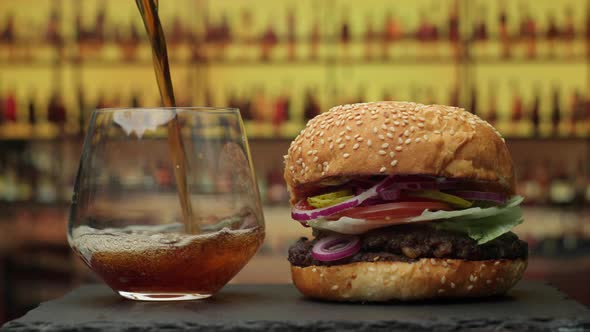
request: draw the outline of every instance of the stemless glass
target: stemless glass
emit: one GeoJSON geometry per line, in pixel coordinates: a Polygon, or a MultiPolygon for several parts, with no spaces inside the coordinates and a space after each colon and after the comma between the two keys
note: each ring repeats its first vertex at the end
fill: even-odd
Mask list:
{"type": "Polygon", "coordinates": [[[264,238],[264,223],[260,199],[243,124],[238,109],[202,108],[157,108],[153,109],[101,109],[93,112],[85,140],[74,191],[68,227],[68,241],[80,258],[117,293],[129,299],[154,301],[199,299],[211,296],[236,275],[258,250],[264,238]],[[191,209],[181,209],[180,197],[186,197],[191,209]]]}

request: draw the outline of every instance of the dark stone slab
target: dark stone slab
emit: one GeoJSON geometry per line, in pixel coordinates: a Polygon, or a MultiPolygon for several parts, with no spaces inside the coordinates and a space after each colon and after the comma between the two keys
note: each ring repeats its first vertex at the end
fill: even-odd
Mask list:
{"type": "Polygon", "coordinates": [[[363,304],[345,304],[320,302],[304,299],[292,285],[229,285],[213,298],[193,302],[159,303],[137,302],[124,300],[102,285],[85,286],[77,289],[62,298],[44,303],[21,318],[5,324],[1,331],[208,331],[212,330],[227,331],[325,331],[329,330],[350,331],[561,331],[590,331],[590,310],[551,287],[537,282],[521,282],[506,296],[489,300],[415,303],[363,304]]]}

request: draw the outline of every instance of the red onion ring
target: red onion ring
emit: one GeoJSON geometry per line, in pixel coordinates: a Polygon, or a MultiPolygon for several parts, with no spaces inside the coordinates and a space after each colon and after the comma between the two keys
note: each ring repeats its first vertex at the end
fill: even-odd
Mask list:
{"type": "Polygon", "coordinates": [[[379,192],[390,185],[394,177],[389,177],[360,194],[342,202],[331,206],[310,210],[304,210],[297,208],[296,204],[291,211],[291,217],[299,222],[306,221],[328,216],[350,208],[357,207],[365,201],[371,198],[378,196],[379,192]]]}
{"type": "Polygon", "coordinates": [[[312,249],[312,255],[314,259],[324,262],[339,260],[356,254],[361,248],[361,242],[358,236],[332,235],[318,240],[312,249]]]}
{"type": "Polygon", "coordinates": [[[472,200],[489,201],[497,203],[503,203],[507,200],[507,196],[502,193],[491,192],[475,191],[471,191],[461,190],[459,191],[449,191],[450,194],[463,198],[463,199],[472,200]]]}

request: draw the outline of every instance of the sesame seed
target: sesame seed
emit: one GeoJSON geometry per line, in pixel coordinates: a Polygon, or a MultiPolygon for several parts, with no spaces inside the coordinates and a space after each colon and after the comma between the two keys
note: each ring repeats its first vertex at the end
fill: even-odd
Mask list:
{"type": "Polygon", "coordinates": [[[368,270],[371,271],[375,271],[375,268],[373,267],[369,267],[368,270]]]}
{"type": "Polygon", "coordinates": [[[357,140],[358,142],[362,142],[363,140],[363,138],[362,137],[358,137],[357,140]]]}
{"type": "Polygon", "coordinates": [[[400,146],[396,146],[395,150],[398,151],[402,151],[402,147],[400,146]]]}
{"type": "Polygon", "coordinates": [[[438,130],[435,130],[434,133],[436,134],[440,134],[442,133],[438,130]]]}
{"type": "Polygon", "coordinates": [[[401,122],[397,121],[392,122],[395,124],[393,125],[397,125],[396,126],[400,124],[400,123],[401,122]]]}
{"type": "Polygon", "coordinates": [[[345,138],[348,142],[351,138],[350,136],[346,135],[345,138]]]}
{"type": "Polygon", "coordinates": [[[324,131],[320,132],[319,136],[322,137],[324,136],[324,132],[322,132],[324,131]]]}
{"type": "Polygon", "coordinates": [[[500,261],[497,261],[493,264],[495,265],[499,265],[500,263],[500,261]]]}
{"type": "Polygon", "coordinates": [[[413,126],[411,126],[410,129],[411,132],[414,132],[416,128],[413,126]]]}
{"type": "Polygon", "coordinates": [[[455,286],[456,286],[454,282],[451,282],[450,284],[451,288],[453,288],[454,290],[455,286]]]}
{"type": "Polygon", "coordinates": [[[373,132],[376,133],[378,132],[378,128],[377,127],[373,127],[373,132]]]}
{"type": "Polygon", "coordinates": [[[384,123],[381,127],[383,130],[387,130],[387,127],[384,123]]]}
{"type": "Polygon", "coordinates": [[[342,139],[340,136],[336,141],[336,143],[340,143],[342,140],[342,139]]]}
{"type": "Polygon", "coordinates": [[[454,129],[451,129],[450,131],[450,135],[453,136],[455,133],[454,129]]]}
{"type": "Polygon", "coordinates": [[[345,131],[341,131],[340,133],[339,131],[339,136],[343,136],[345,133],[345,131]]]}
{"type": "Polygon", "coordinates": [[[362,125],[363,122],[359,120],[360,121],[356,121],[356,125],[358,126],[362,125]]]}
{"type": "Polygon", "coordinates": [[[345,144],[343,143],[339,145],[339,148],[342,149],[344,148],[345,144]]]}
{"type": "Polygon", "coordinates": [[[380,146],[384,149],[386,148],[390,145],[388,143],[384,143],[380,146]]]}
{"type": "Polygon", "coordinates": [[[425,127],[424,126],[424,124],[422,123],[418,123],[417,126],[421,128],[425,127]]]}
{"type": "Polygon", "coordinates": [[[388,124],[392,121],[390,119],[386,119],[384,122],[386,124],[388,124]]]}
{"type": "Polygon", "coordinates": [[[394,158],[393,157],[395,156],[395,152],[392,151],[389,153],[390,157],[394,158]]]}
{"type": "Polygon", "coordinates": [[[423,137],[425,141],[428,141],[429,138],[428,135],[425,134],[423,137]]]}
{"type": "Polygon", "coordinates": [[[351,127],[347,126],[346,125],[346,130],[351,131],[352,131],[351,127]]]}
{"type": "Polygon", "coordinates": [[[439,288],[438,293],[443,293],[446,291],[444,289],[440,289],[439,288]]]}
{"type": "Polygon", "coordinates": [[[334,290],[336,290],[340,287],[337,285],[333,285],[331,289],[334,290]]]}
{"type": "Polygon", "coordinates": [[[391,132],[395,132],[395,128],[394,127],[390,127],[387,129],[391,132]]]}
{"type": "Polygon", "coordinates": [[[355,143],[353,147],[354,151],[355,150],[359,148],[359,144],[357,143],[355,143]]]}
{"type": "Polygon", "coordinates": [[[320,143],[323,145],[325,141],[323,140],[325,139],[320,139],[320,143]]]}
{"type": "Polygon", "coordinates": [[[413,141],[411,140],[413,139],[410,138],[406,139],[404,143],[407,145],[411,143],[413,141]]]}
{"type": "Polygon", "coordinates": [[[319,158],[316,156],[313,158],[314,163],[315,162],[317,162],[319,158]]]}
{"type": "Polygon", "coordinates": [[[421,140],[421,138],[419,137],[415,139],[415,142],[420,142],[421,140]]]}
{"type": "Polygon", "coordinates": [[[441,284],[445,284],[446,280],[446,276],[442,276],[440,282],[441,280],[441,284]]]}
{"type": "Polygon", "coordinates": [[[404,134],[406,137],[410,136],[410,134],[409,130],[406,130],[404,133],[404,134]]]}
{"type": "Polygon", "coordinates": [[[403,144],[403,140],[400,136],[398,139],[398,144],[403,144]]]}
{"type": "Polygon", "coordinates": [[[290,166],[289,168],[290,170],[294,170],[294,166],[290,166]]]}
{"type": "Polygon", "coordinates": [[[382,150],[379,150],[378,153],[380,155],[386,155],[387,154],[386,151],[382,150]]]}
{"type": "Polygon", "coordinates": [[[386,171],[386,168],[385,167],[381,167],[380,172],[382,173],[386,171]]]}
{"type": "Polygon", "coordinates": [[[322,165],[321,164],[317,164],[317,168],[319,172],[320,171],[322,170],[322,165]]]}
{"type": "Polygon", "coordinates": [[[378,138],[382,140],[386,139],[385,138],[384,136],[380,134],[379,136],[378,134],[378,138]]]}
{"type": "Polygon", "coordinates": [[[332,150],[333,149],[333,145],[335,144],[331,143],[330,142],[329,149],[332,150]]]}
{"type": "Polygon", "coordinates": [[[356,138],[360,136],[360,134],[356,134],[352,137],[356,138]]]}
{"type": "Polygon", "coordinates": [[[297,150],[299,151],[297,152],[301,152],[302,147],[301,149],[300,145],[297,150]]]}
{"type": "Polygon", "coordinates": [[[312,268],[312,272],[317,272],[317,269],[316,268],[312,268]]]}
{"type": "Polygon", "coordinates": [[[399,160],[394,160],[389,164],[393,167],[395,167],[397,165],[398,161],[399,160]]]}
{"type": "Polygon", "coordinates": [[[467,290],[471,290],[473,287],[473,285],[469,285],[467,288],[467,290]]]}
{"type": "Polygon", "coordinates": [[[393,134],[392,133],[388,133],[385,135],[389,138],[393,138],[393,134]]]}
{"type": "Polygon", "coordinates": [[[432,265],[436,265],[436,260],[433,258],[432,257],[430,261],[432,265]]]}
{"type": "Polygon", "coordinates": [[[347,158],[351,155],[348,153],[344,153],[343,156],[345,158],[347,158]]]}
{"type": "Polygon", "coordinates": [[[373,114],[373,116],[372,114],[370,118],[372,119],[376,119],[379,117],[377,115],[373,114]]]}
{"type": "Polygon", "coordinates": [[[372,145],[372,141],[370,139],[367,141],[367,145],[370,146],[372,145]]]}

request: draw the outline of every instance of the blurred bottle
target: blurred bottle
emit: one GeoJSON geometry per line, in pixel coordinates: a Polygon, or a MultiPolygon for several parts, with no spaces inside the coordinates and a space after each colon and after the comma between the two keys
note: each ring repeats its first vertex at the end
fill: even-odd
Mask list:
{"type": "Polygon", "coordinates": [[[485,20],[486,14],[486,8],[483,6],[481,6],[478,11],[478,16],[477,14],[476,19],[474,22],[472,34],[471,38],[476,44],[480,48],[481,54],[486,54],[487,52],[488,30],[487,25],[485,20]]]}
{"type": "Polygon", "coordinates": [[[447,25],[448,31],[448,36],[449,40],[452,44],[455,51],[455,55],[458,55],[458,48],[460,35],[459,34],[459,17],[458,0],[453,0],[449,10],[447,25]]]}
{"type": "Polygon", "coordinates": [[[36,108],[35,97],[35,92],[33,91],[32,90],[28,98],[27,105],[27,113],[28,123],[34,126],[37,122],[36,108]]]}
{"type": "Polygon", "coordinates": [[[585,25],[586,48],[586,52],[589,57],[590,55],[590,6],[586,6],[585,25]]]}
{"type": "Polygon", "coordinates": [[[479,111],[478,108],[478,93],[477,88],[475,84],[472,84],[470,92],[470,101],[468,111],[470,111],[472,114],[477,115],[479,111]]]}
{"type": "Polygon", "coordinates": [[[539,84],[538,82],[535,86],[533,100],[529,113],[531,118],[531,122],[533,127],[533,135],[538,138],[540,131],[539,133],[540,117],[540,102],[541,94],[539,84]]]}
{"type": "Polygon", "coordinates": [[[381,55],[383,59],[389,58],[389,50],[392,44],[397,40],[401,38],[403,33],[402,28],[400,22],[396,19],[391,11],[388,11],[385,17],[383,29],[381,37],[382,42],[382,46],[381,55]]]}
{"type": "Polygon", "coordinates": [[[60,20],[59,9],[54,6],[51,10],[47,24],[45,34],[45,38],[50,44],[57,45],[61,44],[60,25],[60,20]]]}
{"type": "Polygon", "coordinates": [[[549,191],[549,195],[550,203],[558,206],[569,205],[574,202],[576,193],[573,179],[569,176],[563,163],[559,163],[556,168],[553,175],[550,185],[549,191]]]}
{"type": "Polygon", "coordinates": [[[488,90],[489,92],[488,107],[486,119],[491,125],[495,126],[498,119],[498,106],[497,85],[494,81],[490,81],[488,90]]]}
{"type": "Polygon", "coordinates": [[[142,107],[142,103],[141,98],[137,90],[133,90],[131,94],[130,106],[133,108],[138,108],[142,107]]]}
{"type": "Polygon", "coordinates": [[[525,203],[534,205],[541,203],[542,199],[542,193],[543,191],[541,185],[538,180],[538,169],[533,168],[530,160],[526,160],[518,169],[519,173],[517,184],[517,191],[519,195],[526,197],[525,203]]]}
{"type": "Polygon", "coordinates": [[[314,94],[312,89],[308,89],[306,92],[305,96],[304,109],[304,121],[305,123],[316,116],[320,113],[320,106],[314,94]]]}
{"type": "Polygon", "coordinates": [[[252,104],[252,113],[256,122],[263,123],[267,122],[270,105],[270,103],[263,86],[257,87],[257,89],[253,97],[252,104]]]}
{"type": "Polygon", "coordinates": [[[1,81],[0,82],[0,125],[2,125],[4,121],[4,115],[5,111],[4,108],[5,107],[4,100],[4,95],[2,90],[1,81]]]}
{"type": "Polygon", "coordinates": [[[570,122],[569,131],[571,136],[575,136],[577,132],[576,131],[577,124],[582,122],[584,120],[585,106],[584,100],[579,90],[574,88],[571,99],[570,106],[570,122]]]}
{"type": "Polygon", "coordinates": [[[254,118],[252,110],[252,97],[255,93],[249,93],[245,90],[244,89],[244,93],[241,98],[237,98],[237,99],[239,103],[242,116],[245,122],[246,121],[250,121],[254,120],[254,118]]]}
{"type": "Polygon", "coordinates": [[[554,12],[550,11],[547,16],[547,25],[546,38],[548,42],[549,46],[549,56],[552,57],[555,55],[556,42],[559,37],[560,33],[556,20],[554,12]]]}
{"type": "Polygon", "coordinates": [[[0,41],[2,41],[5,43],[11,43],[15,42],[15,23],[14,14],[12,13],[7,13],[5,16],[5,21],[4,28],[0,33],[0,41]]]}
{"type": "Polygon", "coordinates": [[[262,36],[261,41],[261,61],[267,61],[271,60],[272,51],[278,42],[278,38],[272,25],[270,23],[266,29],[262,36]]]}
{"type": "Polygon", "coordinates": [[[559,129],[561,121],[561,100],[559,88],[556,84],[553,89],[552,98],[551,122],[552,124],[552,136],[559,136],[559,129]]]}
{"type": "Polygon", "coordinates": [[[500,6],[498,18],[499,30],[499,34],[502,45],[502,57],[507,58],[511,56],[511,38],[509,34],[508,27],[508,15],[506,7],[506,3],[505,0],[501,0],[499,6],[500,6]]]}
{"type": "Polygon", "coordinates": [[[523,117],[523,103],[521,94],[519,86],[517,82],[513,82],[512,86],[512,91],[511,114],[511,134],[517,133],[520,126],[521,121],[523,117]]]}
{"type": "Polygon", "coordinates": [[[281,125],[289,120],[290,106],[290,99],[286,89],[276,98],[273,107],[272,121],[274,129],[274,136],[281,136],[282,133],[280,131],[281,125]]]}
{"type": "Polygon", "coordinates": [[[318,18],[316,17],[313,22],[312,25],[310,33],[310,45],[311,43],[310,52],[310,59],[315,60],[318,58],[320,42],[321,40],[320,30],[320,26],[318,18]]]}
{"type": "Polygon", "coordinates": [[[48,121],[55,124],[61,125],[65,124],[66,120],[66,109],[64,104],[60,92],[54,91],[51,96],[47,107],[47,111],[48,121]]]}
{"type": "Polygon", "coordinates": [[[576,194],[575,195],[575,202],[577,206],[583,207],[585,203],[586,193],[586,189],[589,185],[589,179],[588,175],[584,166],[584,160],[581,158],[579,158],[577,163],[576,172],[574,179],[574,185],[576,194]]]}
{"type": "Polygon", "coordinates": [[[340,28],[340,43],[342,54],[342,58],[346,60],[348,57],[349,48],[349,44],[351,40],[351,29],[349,19],[348,11],[347,11],[342,20],[340,28]]]}
{"type": "Polygon", "coordinates": [[[84,95],[84,91],[81,85],[78,85],[77,90],[77,101],[78,115],[79,133],[82,134],[86,131],[86,127],[88,118],[87,112],[88,112],[86,105],[85,97],[84,95]]]}
{"type": "Polygon", "coordinates": [[[526,45],[526,53],[528,58],[532,58],[536,57],[536,38],[537,30],[536,21],[527,9],[523,9],[521,13],[524,13],[523,18],[521,22],[521,38],[525,41],[526,45]]]}
{"type": "Polygon", "coordinates": [[[565,20],[561,34],[561,38],[564,40],[565,44],[566,56],[572,56],[574,52],[573,49],[573,45],[576,34],[573,15],[573,9],[568,6],[565,10],[565,20]]]}
{"type": "Polygon", "coordinates": [[[17,120],[17,106],[16,93],[14,89],[10,87],[4,97],[4,121],[7,122],[16,122],[17,120]]]}
{"type": "Polygon", "coordinates": [[[284,204],[288,202],[289,198],[289,194],[287,190],[281,169],[274,169],[267,174],[267,182],[266,180],[267,188],[266,192],[267,196],[267,203],[271,205],[284,204]]]}
{"type": "Polygon", "coordinates": [[[366,60],[371,60],[373,57],[374,49],[374,44],[377,37],[377,34],[374,28],[373,19],[371,15],[367,15],[365,19],[366,25],[364,44],[365,47],[364,56],[366,60]]]}
{"type": "Polygon", "coordinates": [[[294,8],[289,8],[287,12],[287,17],[286,21],[287,27],[287,45],[288,61],[295,61],[296,33],[296,23],[295,12],[294,8]]]}

